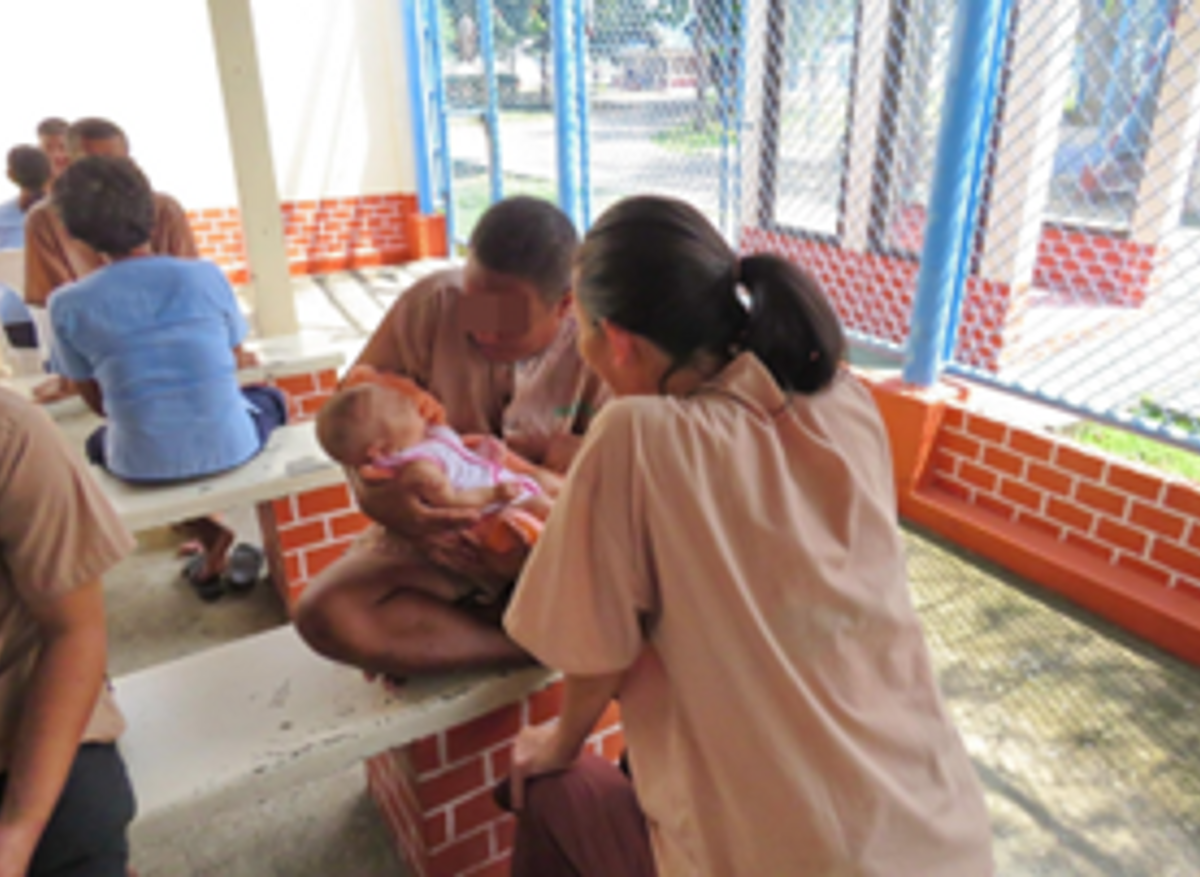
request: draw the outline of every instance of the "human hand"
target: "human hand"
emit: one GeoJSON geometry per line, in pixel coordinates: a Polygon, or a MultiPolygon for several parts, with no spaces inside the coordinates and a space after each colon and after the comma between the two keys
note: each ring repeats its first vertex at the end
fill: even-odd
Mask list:
{"type": "Polygon", "coordinates": [[[479,521],[480,513],[477,509],[436,507],[424,501],[420,494],[395,478],[377,480],[365,478],[356,469],[347,469],[348,478],[362,512],[394,533],[423,545],[427,539],[435,534],[462,529],[479,521]]]}
{"type": "Polygon", "coordinates": [[[258,354],[239,345],[233,349],[235,355],[236,365],[237,369],[244,369],[256,367],[262,363],[258,354]]]}
{"type": "Polygon", "coordinates": [[[538,726],[530,726],[522,729],[515,740],[509,778],[512,810],[520,812],[525,806],[526,781],[536,777],[565,770],[576,760],[575,752],[566,752],[558,733],[559,727],[558,721],[538,726]]]}
{"type": "Polygon", "coordinates": [[[421,542],[422,549],[433,563],[478,581],[513,582],[519,575],[529,552],[529,545],[515,543],[510,550],[502,552],[492,550],[485,546],[479,536],[471,530],[447,531],[430,535],[421,542]]]}
{"type": "Polygon", "coordinates": [[[498,464],[504,465],[507,451],[503,442],[494,436],[486,434],[468,434],[462,436],[462,441],[467,449],[485,459],[498,464]]]}

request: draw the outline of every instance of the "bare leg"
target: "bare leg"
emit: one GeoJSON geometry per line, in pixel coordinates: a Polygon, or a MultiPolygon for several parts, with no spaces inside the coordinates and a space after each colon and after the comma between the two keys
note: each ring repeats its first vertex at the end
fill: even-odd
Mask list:
{"type": "Polygon", "coordinates": [[[184,522],[178,527],[197,541],[206,557],[198,578],[202,580],[218,575],[224,571],[228,554],[234,540],[234,533],[212,517],[191,519],[184,522]]]}
{"type": "Polygon", "coordinates": [[[504,634],[503,630],[480,614],[448,601],[446,592],[454,586],[439,569],[412,561],[399,566],[395,560],[363,551],[348,554],[311,583],[297,604],[295,622],[298,632],[315,651],[333,660],[357,666],[369,672],[396,678],[414,674],[530,663],[532,659],[504,634]]]}

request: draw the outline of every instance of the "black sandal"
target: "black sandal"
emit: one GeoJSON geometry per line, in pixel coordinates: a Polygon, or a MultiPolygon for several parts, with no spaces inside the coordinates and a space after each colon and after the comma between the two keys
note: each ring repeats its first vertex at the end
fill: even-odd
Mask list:
{"type": "Polygon", "coordinates": [[[246,543],[240,543],[233,548],[229,554],[225,573],[222,578],[223,585],[231,594],[245,594],[253,589],[260,576],[265,560],[262,550],[246,543]]]}
{"type": "Polygon", "coordinates": [[[191,556],[182,569],[182,575],[190,584],[202,601],[207,602],[216,602],[223,594],[224,588],[220,574],[210,576],[206,578],[200,578],[200,573],[206,561],[206,556],[203,551],[191,556]]]}

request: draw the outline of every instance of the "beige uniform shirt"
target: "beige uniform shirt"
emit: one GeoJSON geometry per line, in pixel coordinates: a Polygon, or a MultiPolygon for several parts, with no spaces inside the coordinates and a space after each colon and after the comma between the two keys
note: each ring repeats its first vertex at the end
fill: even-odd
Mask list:
{"type": "MultiPolygon", "coordinates": [[[[359,359],[381,371],[405,374],[435,395],[445,407],[448,425],[461,434],[480,433],[501,436],[514,450],[536,463],[541,463],[551,439],[563,435],[581,435],[608,394],[602,382],[581,360],[576,345],[577,328],[572,317],[565,318],[556,337],[545,351],[521,363],[495,363],[482,356],[459,325],[458,303],[463,293],[461,269],[449,269],[428,276],[413,286],[392,306],[359,359]]],[[[356,542],[353,553],[370,552],[379,563],[401,568],[428,563],[414,544],[375,525],[356,542]]],[[[480,586],[444,570],[437,570],[438,576],[425,579],[441,598],[456,601],[480,586]]]]}
{"type": "MultiPolygon", "coordinates": [[[[46,198],[27,214],[25,229],[25,302],[44,307],[53,291],[65,284],[80,279],[108,263],[106,258],[81,241],[71,238],[51,200],[46,198]]],[[[170,196],[162,193],[154,193],[155,221],[150,243],[154,253],[185,258],[197,258],[197,250],[186,214],[178,202],[170,196]]]]}
{"type": "MultiPolygon", "coordinates": [[[[41,648],[40,633],[27,607],[53,600],[98,578],[133,548],[133,541],[93,479],[75,459],[61,435],[44,412],[9,391],[0,389],[0,770],[7,768],[28,684],[41,648]]],[[[97,693],[97,703],[83,740],[103,742],[115,740],[123,728],[122,719],[106,689],[97,693]]]]}
{"type": "Polygon", "coordinates": [[[512,637],[550,667],[582,676],[627,671],[619,695],[638,796],[650,823],[657,864],[663,877],[690,875],[973,877],[992,874],[989,821],[974,771],[940,699],[918,619],[910,602],[885,431],[867,391],[847,372],[817,396],[785,396],[757,358],[745,353],[708,385],[688,398],[637,397],[612,401],[593,426],[519,583],[504,623],[512,637]]]}
{"type": "Polygon", "coordinates": [[[585,366],[576,349],[576,325],[570,315],[562,321],[559,333],[545,351],[520,363],[495,363],[482,356],[461,328],[457,309],[462,293],[462,269],[449,269],[428,276],[409,289],[391,308],[360,359],[379,370],[407,375],[435,395],[445,406],[448,424],[459,433],[485,433],[500,436],[533,461],[540,462],[550,439],[557,435],[583,433],[606,393],[601,381],[585,366]]]}

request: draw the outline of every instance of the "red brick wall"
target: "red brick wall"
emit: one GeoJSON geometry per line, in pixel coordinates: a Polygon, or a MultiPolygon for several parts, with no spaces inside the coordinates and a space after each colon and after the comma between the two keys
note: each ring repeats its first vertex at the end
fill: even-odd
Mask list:
{"type": "Polygon", "coordinates": [[[1034,286],[1062,294],[1081,304],[1094,304],[1138,306],[1145,302],[1155,266],[1156,248],[1104,233],[1045,226],[1040,237],[1034,277],[1034,286]]]}
{"type": "MultiPolygon", "coordinates": [[[[416,195],[398,193],[283,203],[282,209],[290,268],[293,274],[319,273],[371,265],[400,263],[410,258],[410,243],[407,236],[406,217],[417,213],[416,195]]],[[[189,218],[201,255],[218,263],[235,284],[247,280],[246,258],[240,213],[236,207],[189,211],[189,218]]]]}
{"type": "Polygon", "coordinates": [[[1092,554],[1108,564],[1200,598],[1200,485],[1140,468],[1058,438],[1029,431],[977,413],[951,407],[935,442],[930,477],[933,485],[998,516],[1092,554]]]}
{"type": "MultiPolygon", "coordinates": [[[[560,681],[518,703],[512,704],[466,724],[451,728],[370,759],[367,764],[368,785],[403,859],[417,877],[500,877],[508,874],[508,859],[512,848],[513,818],[499,810],[492,802],[492,788],[508,774],[513,740],[522,726],[547,722],[559,714],[563,694],[560,681]]],[[[592,751],[615,763],[625,745],[615,703],[601,719],[587,744],[592,751]]]]}
{"type": "MultiPolygon", "coordinates": [[[[742,249],[746,254],[772,252],[793,260],[813,273],[833,300],[846,328],[902,346],[907,337],[918,268],[916,261],[893,257],[852,252],[831,245],[758,229],[743,229],[742,249]]],[[[1008,285],[969,277],[960,330],[959,359],[967,364],[991,371],[998,368],[1004,344],[1004,331],[1014,304],[1012,293],[1008,285]]]]}

